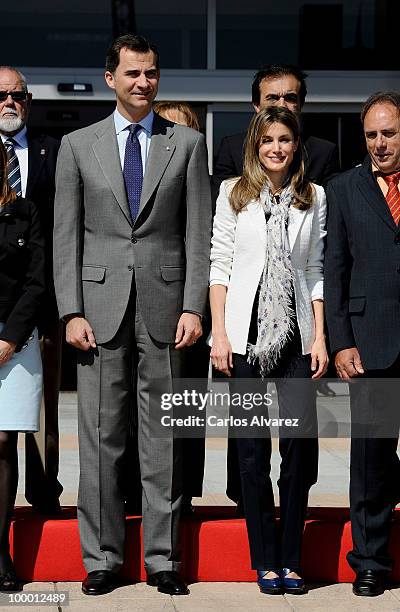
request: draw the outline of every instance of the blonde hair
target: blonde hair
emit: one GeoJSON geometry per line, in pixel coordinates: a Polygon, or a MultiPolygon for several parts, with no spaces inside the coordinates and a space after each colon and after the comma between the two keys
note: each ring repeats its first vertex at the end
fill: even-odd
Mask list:
{"type": "Polygon", "coordinates": [[[193,110],[188,104],[183,102],[169,101],[156,101],[153,106],[153,111],[165,118],[169,118],[164,115],[170,111],[176,111],[180,112],[185,116],[186,120],[186,126],[194,129],[198,131],[200,130],[199,120],[196,114],[193,110]]]}
{"type": "Polygon", "coordinates": [[[294,197],[293,206],[301,210],[306,210],[313,205],[314,189],[312,183],[305,178],[303,154],[300,138],[300,132],[298,120],[295,114],[283,107],[268,107],[255,114],[250,123],[245,143],[243,173],[233,187],[229,197],[230,203],[234,211],[238,213],[245,208],[249,201],[258,199],[266,181],[266,171],[259,158],[259,149],[262,138],[273,123],[281,123],[291,131],[294,141],[298,146],[289,170],[290,176],[290,183],[294,197]]]}
{"type": "Polygon", "coordinates": [[[6,150],[1,139],[0,140],[0,207],[6,204],[14,201],[17,197],[15,192],[9,187],[7,172],[8,158],[6,150]]]}

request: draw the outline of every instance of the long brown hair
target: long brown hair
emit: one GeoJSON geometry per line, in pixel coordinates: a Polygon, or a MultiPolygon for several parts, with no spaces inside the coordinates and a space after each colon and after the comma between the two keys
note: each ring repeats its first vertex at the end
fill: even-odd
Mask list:
{"type": "Polygon", "coordinates": [[[153,104],[153,110],[164,118],[169,118],[165,115],[172,111],[172,112],[176,111],[180,112],[185,116],[186,120],[186,126],[194,129],[198,131],[200,130],[199,120],[195,112],[188,104],[184,102],[168,101],[158,101],[153,104]]]}
{"type": "Polygon", "coordinates": [[[14,201],[17,197],[15,191],[11,190],[8,183],[7,173],[7,169],[8,159],[6,150],[0,137],[0,206],[14,201]]]}
{"type": "Polygon", "coordinates": [[[245,143],[243,173],[241,177],[237,180],[229,196],[230,203],[234,211],[238,213],[252,200],[257,200],[266,182],[266,174],[265,169],[259,158],[259,149],[262,138],[273,123],[281,123],[291,131],[294,141],[298,146],[289,169],[290,183],[294,196],[293,206],[301,210],[305,210],[311,207],[313,203],[314,190],[312,184],[305,177],[303,154],[300,138],[300,132],[298,120],[295,114],[285,108],[271,106],[255,114],[250,123],[245,143]]]}

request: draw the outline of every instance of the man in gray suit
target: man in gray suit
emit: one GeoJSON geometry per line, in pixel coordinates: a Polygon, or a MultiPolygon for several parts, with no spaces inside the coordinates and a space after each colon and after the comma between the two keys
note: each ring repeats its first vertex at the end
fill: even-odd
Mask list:
{"type": "Polygon", "coordinates": [[[149,394],[159,387],[170,392],[175,378],[180,376],[185,347],[193,344],[202,333],[201,322],[207,297],[211,216],[211,202],[204,137],[196,131],[168,122],[152,112],[152,104],[157,92],[159,77],[158,51],[141,36],[126,35],[116,39],[107,54],[105,80],[116,93],[117,106],[113,115],[98,123],[65,136],[62,142],[57,166],[54,247],[56,293],[60,315],[66,322],[67,341],[78,349],[78,407],[80,458],[80,477],[78,515],[83,556],[88,575],[82,585],[83,593],[96,595],[111,591],[116,584],[116,573],[123,562],[124,538],[124,501],[119,485],[119,470],[124,455],[129,409],[136,400],[138,411],[139,450],[143,498],[144,552],[148,583],[169,594],[187,594],[188,590],[178,573],[179,566],[178,528],[181,498],[181,468],[179,440],[154,438],[149,411],[149,394]]]}

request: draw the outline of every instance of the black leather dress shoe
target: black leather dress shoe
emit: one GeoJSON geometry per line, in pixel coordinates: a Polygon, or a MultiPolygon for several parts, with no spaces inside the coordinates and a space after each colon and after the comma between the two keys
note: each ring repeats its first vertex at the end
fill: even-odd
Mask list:
{"type": "Polygon", "coordinates": [[[0,573],[0,592],[13,592],[21,590],[21,586],[19,583],[16,575],[14,569],[11,569],[4,573],[0,573]]]}
{"type": "Polygon", "coordinates": [[[147,584],[151,586],[157,586],[159,592],[165,593],[171,595],[186,595],[190,592],[187,586],[180,576],[176,571],[161,571],[147,576],[147,584]]]}
{"type": "Polygon", "coordinates": [[[357,572],[356,579],[353,584],[353,593],[358,596],[372,597],[383,594],[385,589],[384,582],[385,574],[379,571],[367,569],[357,572]]]}
{"type": "Polygon", "coordinates": [[[89,572],[82,584],[82,590],[84,594],[89,595],[100,595],[108,593],[112,591],[117,585],[117,580],[116,576],[113,572],[106,570],[99,570],[95,571],[89,572]]]}

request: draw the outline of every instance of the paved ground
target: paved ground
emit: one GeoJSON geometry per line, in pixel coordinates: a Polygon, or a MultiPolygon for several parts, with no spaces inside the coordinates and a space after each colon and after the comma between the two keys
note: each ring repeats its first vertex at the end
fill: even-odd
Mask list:
{"type": "Polygon", "coordinates": [[[254,583],[199,583],[190,585],[190,596],[172,597],[158,593],[155,589],[144,584],[124,586],[107,595],[95,597],[84,596],[77,583],[33,583],[26,586],[22,594],[47,592],[57,594],[67,591],[69,598],[69,605],[31,606],[22,606],[17,604],[0,606],[1,610],[27,611],[28,610],[60,612],[213,612],[255,612],[266,610],[277,612],[303,611],[312,612],[332,612],[367,611],[375,610],[400,612],[400,589],[394,589],[377,598],[362,599],[353,595],[349,584],[333,585],[311,585],[308,594],[301,596],[270,596],[261,594],[254,583]]]}
{"type": "MultiPolygon", "coordinates": [[[[272,610],[276,612],[293,610],[345,612],[352,610],[400,611],[400,588],[386,591],[384,595],[377,598],[366,599],[354,597],[349,584],[311,586],[308,594],[303,596],[267,596],[259,593],[256,585],[251,583],[198,583],[190,586],[191,594],[187,597],[171,597],[160,594],[155,589],[144,584],[124,586],[107,595],[94,598],[83,596],[78,583],[34,583],[25,585],[23,593],[48,591],[52,593],[69,592],[69,606],[61,604],[43,607],[39,605],[28,606],[32,610],[52,610],[109,612],[113,611],[178,612],[211,612],[272,610]]],[[[320,440],[320,452],[319,481],[312,489],[310,500],[311,506],[348,506],[348,494],[349,443],[347,438],[326,438],[320,440]]],[[[64,490],[61,500],[64,505],[75,504],[78,476],[76,393],[62,393],[60,408],[61,452],[60,477],[64,490]]],[[[203,498],[195,498],[194,503],[198,505],[226,505],[231,503],[224,493],[226,473],[225,466],[226,440],[222,438],[208,438],[207,445],[205,482],[203,498]]],[[[321,429],[327,431],[325,422],[330,413],[337,415],[334,429],[345,432],[348,419],[348,401],[342,385],[334,388],[340,394],[335,401],[325,398],[319,399],[319,407],[322,417],[321,429]]],[[[21,505],[26,504],[23,495],[24,477],[24,453],[20,452],[21,478],[17,503],[21,505]]],[[[274,440],[273,467],[273,477],[276,482],[280,460],[276,440],[274,440]]],[[[0,610],[27,610],[26,606],[22,607],[17,603],[5,606],[0,600],[0,610]]],[[[24,443],[22,438],[20,444],[21,451],[24,443]]]]}

